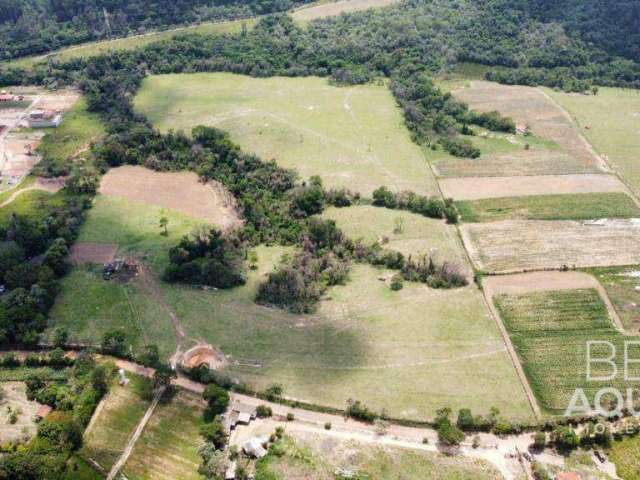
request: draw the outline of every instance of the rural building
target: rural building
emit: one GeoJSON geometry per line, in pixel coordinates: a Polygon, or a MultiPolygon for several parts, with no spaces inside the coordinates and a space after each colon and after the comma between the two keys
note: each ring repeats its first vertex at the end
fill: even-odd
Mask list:
{"type": "Polygon", "coordinates": [[[28,121],[29,127],[34,128],[53,128],[57,127],[61,124],[62,120],[62,114],[56,111],[50,110],[34,110],[29,113],[28,121]]]}
{"type": "Polygon", "coordinates": [[[4,93],[0,94],[0,103],[9,102],[14,101],[14,96],[10,94],[7,94],[4,93]]]}
{"type": "Polygon", "coordinates": [[[255,407],[249,405],[245,405],[241,403],[234,403],[225,416],[224,421],[224,425],[228,431],[234,430],[237,425],[249,425],[251,421],[255,419],[257,415],[255,407]]]}
{"type": "Polygon", "coordinates": [[[248,455],[259,459],[263,457],[267,454],[267,450],[263,446],[268,443],[268,437],[253,437],[245,442],[242,446],[243,451],[248,455]]]}
{"type": "Polygon", "coordinates": [[[35,416],[35,420],[38,422],[45,418],[51,413],[52,409],[53,408],[47,405],[41,405],[36,412],[35,416]]]}

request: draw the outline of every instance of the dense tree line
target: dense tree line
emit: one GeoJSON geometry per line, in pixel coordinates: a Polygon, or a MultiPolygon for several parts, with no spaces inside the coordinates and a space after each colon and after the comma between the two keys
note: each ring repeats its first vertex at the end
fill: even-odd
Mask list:
{"type": "Polygon", "coordinates": [[[4,293],[0,298],[0,344],[8,342],[12,343],[33,344],[37,342],[39,333],[45,328],[47,314],[52,305],[58,290],[58,278],[66,273],[67,267],[66,260],[68,249],[75,239],[88,203],[87,199],[82,196],[64,196],[62,204],[52,202],[43,204],[36,216],[12,215],[6,224],[0,228],[0,283],[4,289],[4,293]]]}
{"type": "Polygon", "coordinates": [[[99,39],[120,37],[204,21],[227,20],[283,11],[310,0],[89,0],[4,0],[0,5],[0,60],[48,52],[66,46],[99,39]]]}

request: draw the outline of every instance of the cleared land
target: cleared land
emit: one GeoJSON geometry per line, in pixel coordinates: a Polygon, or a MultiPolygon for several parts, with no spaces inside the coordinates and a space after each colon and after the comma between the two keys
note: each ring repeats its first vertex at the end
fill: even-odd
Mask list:
{"type": "Polygon", "coordinates": [[[581,175],[549,175],[505,177],[470,177],[441,179],[439,183],[444,197],[456,200],[475,200],[489,198],[559,194],[568,194],[625,192],[627,187],[614,175],[598,174],[585,174],[581,175]]]}
{"type": "Polygon", "coordinates": [[[291,14],[293,19],[300,22],[305,22],[321,18],[338,15],[344,13],[348,13],[374,8],[388,6],[401,1],[399,0],[343,0],[341,1],[324,3],[295,10],[291,14]]]}
{"type": "Polygon", "coordinates": [[[135,202],[167,208],[210,223],[224,230],[231,229],[241,224],[234,206],[233,197],[219,184],[215,182],[205,183],[200,182],[196,174],[191,172],[158,172],[137,166],[123,166],[111,169],[102,179],[99,191],[102,195],[124,198],[135,202]]]}
{"type": "Polygon", "coordinates": [[[113,261],[114,258],[117,251],[117,245],[109,244],[101,244],[85,242],[76,242],[71,248],[69,254],[69,260],[72,264],[77,265],[88,263],[104,264],[113,261]]]}
{"type": "Polygon", "coordinates": [[[264,160],[275,159],[280,166],[296,169],[302,178],[320,174],[327,187],[345,187],[369,196],[379,186],[386,185],[395,190],[410,190],[424,194],[438,194],[437,186],[420,147],[413,143],[403,121],[401,113],[390,92],[385,86],[368,85],[342,88],[329,85],[326,79],[312,77],[259,79],[226,73],[163,75],[147,77],[134,101],[136,109],[162,130],[177,129],[189,130],[200,124],[214,126],[229,132],[234,140],[247,152],[255,152],[264,160]]]}
{"type": "Polygon", "coordinates": [[[632,265],[640,262],[640,220],[606,220],[589,222],[567,221],[534,221],[522,220],[469,224],[462,225],[461,231],[464,242],[476,268],[489,272],[502,273],[541,269],[558,269],[564,266],[579,267],[622,265],[632,265]]]}
{"type": "MultiPolygon", "coordinates": [[[[408,284],[399,292],[393,292],[377,278],[389,276],[391,272],[362,265],[354,266],[349,284],[329,290],[316,315],[301,316],[259,306],[253,302],[257,285],[279,260],[285,248],[261,246],[257,249],[259,269],[250,273],[247,285],[231,290],[208,291],[159,283],[159,290],[153,295],[135,281],[124,284],[103,281],[99,272],[77,268],[63,280],[61,294],[51,314],[50,326],[66,325],[73,337],[97,340],[108,325],[125,327],[137,340],[158,343],[166,359],[176,348],[170,319],[160,302],[170,307],[181,324],[187,340],[208,342],[230,358],[226,372],[261,389],[275,382],[282,383],[288,396],[343,408],[348,398],[357,398],[379,411],[384,407],[391,416],[430,419],[438,408],[448,404],[454,408],[469,407],[478,412],[486,412],[495,404],[508,418],[529,417],[527,402],[494,321],[488,314],[479,291],[474,287],[450,290],[434,290],[419,284],[408,284]],[[81,300],[76,293],[81,288],[86,293],[81,300]]],[[[188,228],[180,229],[171,219],[168,238],[159,235],[156,213],[149,207],[99,196],[81,232],[80,240],[117,244],[121,250],[143,257],[156,275],[167,262],[166,251],[188,228]]]]}
{"type": "Polygon", "coordinates": [[[640,94],[637,90],[610,88],[600,88],[597,96],[590,96],[557,92],[545,90],[550,96],[572,115],[584,134],[590,141],[598,152],[605,158],[612,169],[618,173],[636,194],[640,196],[640,94]]]}
{"type": "Polygon", "coordinates": [[[205,404],[200,395],[180,390],[173,396],[167,395],[160,403],[154,412],[143,433],[137,442],[132,453],[124,467],[123,473],[129,480],[199,480],[203,478],[197,471],[202,459],[196,452],[202,440],[199,434],[199,429],[202,423],[202,415],[205,404]]]}
{"type": "Polygon", "coordinates": [[[22,382],[8,382],[0,384],[0,444],[12,441],[18,441],[27,440],[34,436],[37,430],[37,425],[35,421],[35,416],[40,404],[34,401],[29,401],[26,396],[26,385],[22,382]],[[13,412],[15,415],[15,422],[9,421],[13,412]]]}
{"type": "Polygon", "coordinates": [[[620,318],[624,327],[627,331],[636,333],[640,332],[640,267],[604,267],[586,270],[598,280],[606,291],[620,318]]]}
{"type": "Polygon", "coordinates": [[[328,208],[323,214],[324,218],[335,220],[338,226],[349,237],[355,240],[362,239],[365,245],[380,241],[384,238],[388,238],[388,242],[382,244],[383,248],[398,251],[407,256],[432,255],[439,262],[446,261],[455,263],[468,270],[468,264],[454,226],[446,224],[443,220],[430,219],[420,215],[404,211],[394,210],[372,206],[355,206],[346,208],[328,208]],[[397,221],[402,225],[401,231],[396,231],[397,221]]]}
{"type": "MultiPolygon", "coordinates": [[[[484,112],[497,110],[502,114],[513,118],[520,127],[529,126],[533,134],[540,138],[552,141],[559,146],[561,150],[574,160],[573,165],[566,159],[566,171],[561,172],[567,174],[573,173],[596,172],[602,170],[603,162],[593,151],[590,145],[582,136],[569,115],[555,104],[541,89],[523,86],[508,86],[490,82],[476,80],[468,82],[461,88],[453,88],[452,93],[456,98],[469,104],[471,108],[484,112]]],[[[555,164],[558,159],[554,157],[557,152],[552,151],[552,156],[548,158],[541,152],[539,156],[539,163],[546,165],[555,164]]]]}
{"type": "Polygon", "coordinates": [[[501,474],[485,462],[461,457],[449,457],[435,453],[409,451],[390,447],[374,446],[366,443],[323,436],[311,433],[297,432],[284,437],[279,443],[283,452],[283,456],[269,455],[258,464],[256,480],[265,480],[271,478],[285,478],[289,480],[334,480],[336,469],[341,468],[357,472],[362,476],[357,478],[368,478],[384,480],[416,480],[420,479],[441,480],[468,479],[481,480],[498,479],[502,478],[501,474]]]}
{"type": "Polygon", "coordinates": [[[629,195],[622,193],[589,193],[583,194],[548,195],[520,197],[513,197],[455,202],[463,222],[487,222],[503,220],[583,220],[605,218],[629,218],[640,217],[640,209],[629,195]]]}
{"type": "Polygon", "coordinates": [[[131,374],[126,374],[130,382],[125,386],[120,386],[114,381],[109,392],[99,405],[84,435],[83,446],[79,453],[82,457],[96,461],[105,471],[109,470],[121,455],[131,435],[150,404],[141,398],[141,393],[148,379],[131,374]]]}
{"type": "MultiPolygon", "coordinates": [[[[512,340],[531,385],[542,407],[549,413],[558,414],[565,411],[576,388],[582,388],[591,403],[595,394],[600,388],[609,387],[619,388],[624,392],[627,386],[633,386],[624,382],[622,374],[610,381],[586,381],[586,341],[604,340],[614,344],[622,353],[624,341],[631,339],[621,335],[615,328],[607,313],[607,309],[596,289],[578,289],[574,290],[550,291],[511,295],[496,295],[494,300],[512,340]]],[[[610,375],[610,366],[594,365],[592,369],[593,375],[610,375]]],[[[592,355],[602,357],[607,351],[595,347],[592,355]]],[[[615,357],[620,373],[622,370],[623,354],[615,357]]],[[[631,364],[629,374],[638,375],[637,369],[631,364]]],[[[638,353],[630,352],[631,357],[638,353]]]]}

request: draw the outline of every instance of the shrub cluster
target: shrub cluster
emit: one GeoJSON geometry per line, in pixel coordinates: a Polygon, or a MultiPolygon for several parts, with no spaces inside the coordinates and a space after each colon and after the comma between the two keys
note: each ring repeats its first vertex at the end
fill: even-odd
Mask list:
{"type": "Polygon", "coordinates": [[[246,269],[244,263],[246,256],[246,250],[245,243],[236,232],[224,235],[215,228],[197,230],[190,237],[184,236],[178,245],[170,249],[169,254],[170,263],[164,273],[163,280],[170,282],[179,282],[211,286],[224,289],[244,284],[246,280],[246,269]]]}
{"type": "Polygon", "coordinates": [[[403,191],[398,193],[394,193],[385,186],[381,186],[373,192],[373,205],[386,208],[393,209],[407,210],[424,216],[430,218],[440,219],[445,218],[451,223],[458,223],[458,214],[451,200],[443,201],[434,197],[423,196],[410,191],[403,191]]]}

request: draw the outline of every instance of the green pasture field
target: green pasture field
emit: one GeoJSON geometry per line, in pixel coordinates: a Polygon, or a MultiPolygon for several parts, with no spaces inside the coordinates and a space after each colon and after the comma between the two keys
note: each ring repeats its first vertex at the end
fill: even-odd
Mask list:
{"type": "MultiPolygon", "coordinates": [[[[625,337],[614,328],[605,305],[595,289],[579,289],[547,292],[540,292],[521,295],[498,295],[494,300],[522,363],[526,374],[543,410],[551,414],[561,414],[565,411],[576,388],[583,388],[588,399],[592,402],[597,391],[604,387],[613,387],[625,392],[628,385],[623,380],[623,341],[628,340],[637,340],[637,337],[625,337]],[[618,353],[616,357],[619,374],[615,379],[607,382],[587,381],[586,374],[587,370],[586,351],[588,341],[608,341],[616,346],[618,353]]],[[[610,375],[610,367],[594,364],[592,370],[594,376],[610,375]]],[[[593,357],[604,356],[610,351],[603,347],[593,347],[593,357]]],[[[630,365],[630,375],[638,375],[637,369],[630,365]]],[[[631,351],[629,356],[636,357],[638,352],[631,351]]]]}
{"type": "Polygon", "coordinates": [[[625,267],[610,267],[586,269],[586,271],[596,277],[606,291],[608,296],[621,320],[624,327],[629,333],[640,333],[640,291],[636,290],[636,287],[640,287],[640,266],[629,266],[625,267]]]}
{"type": "MultiPolygon", "coordinates": [[[[61,290],[49,316],[50,332],[57,326],[65,326],[69,331],[73,340],[97,343],[106,331],[116,328],[123,328],[128,332],[129,338],[135,348],[151,341],[158,345],[162,354],[167,356],[174,352],[176,346],[170,318],[154,296],[145,291],[143,283],[135,280],[125,283],[102,280],[102,265],[75,266],[61,281],[61,290]]],[[[110,243],[118,245],[120,254],[142,259],[154,275],[160,275],[168,261],[168,250],[184,236],[203,223],[177,212],[154,206],[137,204],[127,200],[98,195],[79,234],[78,242],[110,243]],[[164,215],[169,219],[167,236],[160,235],[159,218],[164,215]]]]}
{"type": "Polygon", "coordinates": [[[529,419],[530,410],[495,324],[486,311],[480,292],[474,286],[450,290],[433,290],[421,284],[407,284],[400,292],[392,292],[386,282],[378,279],[391,276],[392,272],[361,265],[354,266],[347,286],[334,287],[327,294],[316,314],[302,316],[256,305],[254,301],[257,285],[288,250],[281,247],[258,246],[259,270],[251,271],[246,285],[230,290],[207,291],[186,286],[164,284],[156,277],[166,263],[166,251],[188,228],[179,229],[170,211],[169,238],[160,236],[155,208],[99,196],[80,234],[80,240],[115,243],[123,250],[137,255],[150,267],[158,290],[152,294],[136,278],[127,284],[104,281],[98,273],[79,268],[64,279],[59,297],[50,316],[50,329],[64,324],[74,338],[98,341],[107,325],[123,325],[140,341],[157,343],[166,359],[176,347],[169,315],[160,305],[161,301],[174,312],[188,339],[207,341],[232,358],[226,372],[260,390],[275,382],[283,384],[286,395],[316,403],[343,408],[349,398],[361,399],[370,407],[397,417],[430,419],[438,408],[448,404],[454,409],[468,407],[479,413],[487,413],[494,404],[508,417],[529,419]],[[78,291],[88,292],[79,299],[78,291]]]}
{"type": "Polygon", "coordinates": [[[599,88],[598,96],[557,92],[549,89],[545,90],[557,103],[571,114],[583,134],[592,144],[599,154],[606,156],[607,163],[618,173],[636,195],[640,195],[640,170],[638,164],[640,145],[640,91],[631,89],[609,88],[599,88]]]}
{"type": "Polygon", "coordinates": [[[504,220],[581,220],[605,218],[632,218],[640,216],[640,209],[629,195],[622,193],[588,193],[584,194],[566,194],[497,198],[469,201],[459,201],[455,203],[464,222],[486,222],[504,220]]]}
{"type": "Polygon", "coordinates": [[[93,142],[97,141],[105,135],[104,127],[97,114],[88,112],[85,99],[81,98],[76,103],[71,110],[65,113],[63,122],[58,128],[49,130],[37,148],[37,152],[45,158],[52,160],[57,166],[62,167],[69,157],[76,155],[81,156],[83,150],[93,142]]]}
{"type": "Polygon", "coordinates": [[[92,419],[91,423],[84,434],[83,445],[78,454],[85,459],[92,459],[108,472],[123,452],[129,439],[148,407],[150,402],[143,400],[141,396],[145,383],[151,380],[130,373],[126,373],[129,383],[125,386],[120,386],[116,381],[112,382],[109,393],[102,401],[104,405],[93,414],[98,416],[92,419]]]}
{"type": "Polygon", "coordinates": [[[13,214],[26,216],[32,219],[44,218],[48,211],[47,207],[63,206],[66,193],[62,190],[54,194],[45,191],[37,190],[30,190],[19,194],[13,201],[0,209],[0,227],[5,228],[8,226],[13,214]]]}
{"type": "Polygon", "coordinates": [[[433,219],[409,212],[366,205],[343,208],[330,207],[322,213],[323,218],[335,220],[339,228],[349,237],[355,240],[360,239],[367,245],[379,241],[384,237],[388,238],[388,242],[383,244],[383,248],[398,251],[407,256],[432,255],[439,261],[454,262],[466,268],[466,260],[454,226],[448,224],[443,220],[433,219]],[[401,231],[396,231],[397,221],[402,225],[401,231]]]}
{"type": "Polygon", "coordinates": [[[287,436],[278,441],[276,449],[283,453],[281,456],[271,453],[258,462],[256,470],[256,480],[304,479],[313,480],[334,480],[336,468],[344,467],[344,452],[349,450],[349,468],[360,473],[359,478],[369,478],[379,480],[416,480],[421,479],[442,480],[459,480],[463,479],[486,480],[502,478],[500,474],[485,462],[461,457],[450,457],[430,452],[419,452],[387,447],[374,446],[354,441],[341,441],[334,438],[317,435],[303,440],[287,436]]]}
{"type": "Polygon", "coordinates": [[[411,190],[417,193],[433,195],[438,193],[437,186],[421,148],[412,142],[398,106],[387,86],[374,84],[346,87],[331,86],[326,79],[314,77],[296,78],[273,77],[261,79],[226,73],[199,73],[149,76],[145,79],[134,101],[135,108],[161,130],[189,130],[200,124],[214,126],[230,133],[233,140],[247,152],[254,152],[264,160],[275,159],[281,166],[297,170],[302,180],[314,175],[321,175],[327,187],[345,187],[367,196],[383,184],[394,190],[411,190]]]}
{"type": "Polygon", "coordinates": [[[203,442],[198,432],[203,422],[202,418],[204,403],[201,396],[179,389],[175,395],[165,395],[151,417],[142,435],[136,444],[123,470],[126,477],[131,480],[200,480],[204,478],[197,472],[201,459],[197,452],[199,445],[203,442]]]}

